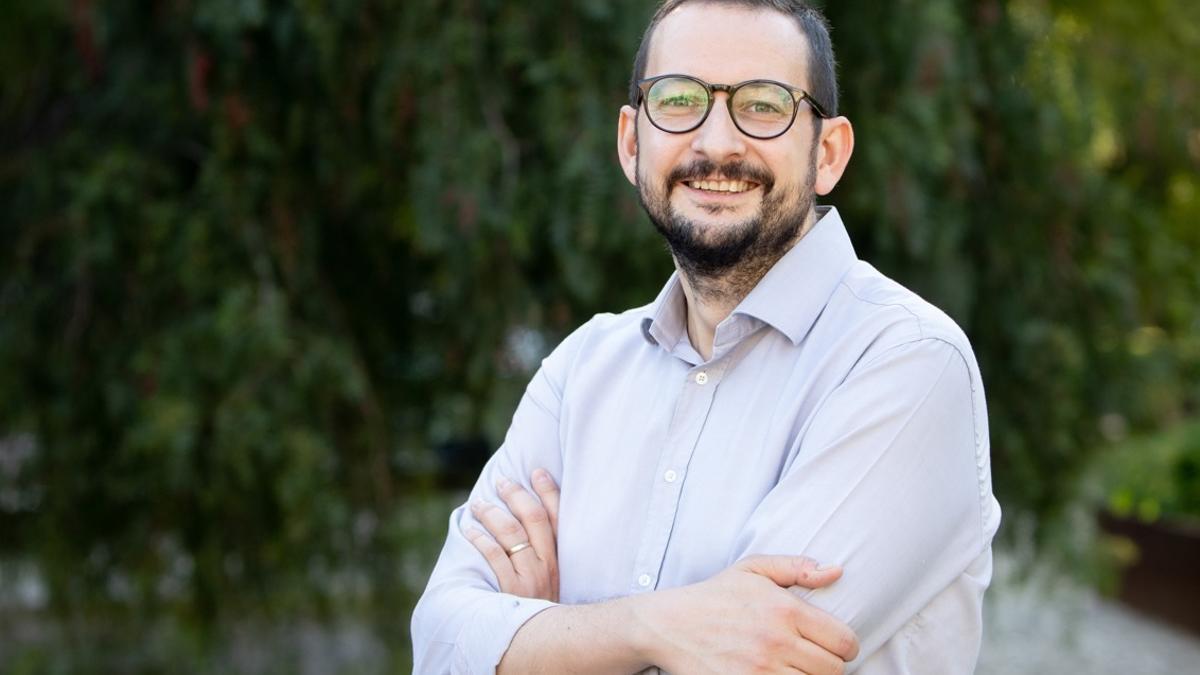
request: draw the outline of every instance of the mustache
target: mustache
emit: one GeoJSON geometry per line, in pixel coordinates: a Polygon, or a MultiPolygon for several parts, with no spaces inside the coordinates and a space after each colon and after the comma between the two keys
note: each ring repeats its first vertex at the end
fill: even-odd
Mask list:
{"type": "Polygon", "coordinates": [[[764,168],[753,166],[742,160],[727,162],[719,165],[709,159],[698,159],[688,164],[674,168],[667,176],[668,190],[675,184],[679,182],[704,179],[714,175],[719,175],[725,180],[742,180],[760,184],[766,193],[770,191],[774,183],[774,175],[764,168]]]}

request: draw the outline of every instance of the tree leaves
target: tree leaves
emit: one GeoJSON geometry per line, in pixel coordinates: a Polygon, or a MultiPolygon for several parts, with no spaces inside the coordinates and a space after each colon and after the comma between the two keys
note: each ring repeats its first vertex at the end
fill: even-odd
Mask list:
{"type": "MultiPolygon", "coordinates": [[[[539,354],[592,314],[648,303],[670,271],[670,261],[613,158],[613,140],[634,50],[652,7],[641,0],[559,2],[553,12],[495,1],[228,3],[196,0],[180,3],[28,4],[0,26],[0,200],[0,438],[32,439],[36,449],[6,490],[43,499],[0,500],[0,525],[22,523],[8,547],[42,556],[58,598],[105,594],[107,574],[135,579],[145,602],[157,597],[155,578],[183,578],[189,603],[211,607],[220,588],[264,588],[361,558],[375,539],[347,535],[349,523],[401,513],[414,491],[452,470],[430,449],[495,446],[539,354]],[[67,572],[80,560],[98,560],[83,585],[67,572]]],[[[855,123],[859,147],[841,186],[826,201],[842,209],[861,255],[948,310],[973,337],[988,387],[997,483],[1007,514],[1051,515],[1069,494],[1071,479],[1101,441],[1101,419],[1144,430],[1195,412],[1200,391],[1197,147],[1197,60],[1178,57],[1198,48],[1191,2],[1158,0],[1147,13],[1115,2],[930,2],[887,5],[857,1],[829,3],[847,116],[855,123]]]]}

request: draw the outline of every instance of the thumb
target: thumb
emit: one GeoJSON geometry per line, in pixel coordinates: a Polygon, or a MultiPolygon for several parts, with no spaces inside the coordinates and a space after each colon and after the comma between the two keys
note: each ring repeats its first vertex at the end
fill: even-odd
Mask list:
{"type": "Polygon", "coordinates": [[[786,588],[797,586],[813,589],[824,587],[838,580],[842,575],[842,568],[838,566],[820,566],[815,560],[802,556],[770,555],[753,555],[740,560],[733,566],[744,571],[766,577],[779,586],[786,588]]]}

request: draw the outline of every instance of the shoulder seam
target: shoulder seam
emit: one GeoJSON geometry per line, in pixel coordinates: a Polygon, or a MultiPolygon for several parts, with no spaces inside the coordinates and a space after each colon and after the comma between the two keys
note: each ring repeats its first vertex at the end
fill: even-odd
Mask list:
{"type": "Polygon", "coordinates": [[[859,301],[879,307],[897,307],[902,309],[910,315],[917,322],[918,330],[923,338],[925,334],[925,327],[922,318],[904,303],[882,303],[860,296],[844,279],[839,281],[839,285],[843,287],[859,301]]]}

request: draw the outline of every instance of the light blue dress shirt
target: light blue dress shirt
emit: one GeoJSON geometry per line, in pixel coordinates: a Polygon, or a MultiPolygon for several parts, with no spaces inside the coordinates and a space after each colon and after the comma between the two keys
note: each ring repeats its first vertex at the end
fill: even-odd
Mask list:
{"type": "MultiPolygon", "coordinates": [[[[1001,518],[991,487],[986,406],[978,369],[967,338],[948,316],[857,258],[837,210],[822,206],[818,223],[777,263],[716,331],[712,358],[704,362],[687,336],[685,299],[677,276],[672,276],[652,304],[616,315],[599,314],[568,337],[544,360],[521,401],[504,442],[485,468],[470,496],[501,504],[493,485],[500,474],[527,486],[533,469],[546,468],[561,486],[559,537],[560,603],[588,603],[699,582],[750,554],[801,554],[846,568],[841,581],[803,597],[849,624],[860,638],[861,654],[849,669],[864,673],[971,673],[979,652],[982,596],[991,578],[991,541],[1001,518]]],[[[446,544],[411,621],[416,673],[491,673],[523,622],[554,603],[502,594],[487,563],[462,534],[475,521],[465,504],[451,514],[446,544]]]]}

